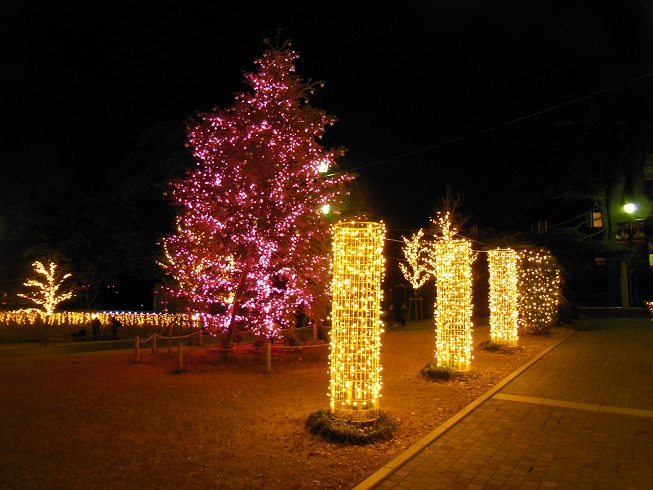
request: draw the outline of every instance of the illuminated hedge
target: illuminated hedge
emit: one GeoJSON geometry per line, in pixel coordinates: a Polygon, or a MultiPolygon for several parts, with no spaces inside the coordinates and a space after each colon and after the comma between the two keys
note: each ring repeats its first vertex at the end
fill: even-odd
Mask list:
{"type": "Polygon", "coordinates": [[[370,422],[378,419],[381,382],[380,354],[382,325],[380,318],[381,296],[381,283],[383,278],[384,262],[382,252],[385,235],[385,227],[382,223],[360,222],[337,223],[333,230],[332,320],[330,366],[330,413],[334,418],[354,422],[370,422]]]}
{"type": "Polygon", "coordinates": [[[518,256],[515,250],[509,249],[496,249],[488,251],[488,257],[490,288],[489,306],[490,310],[490,334],[492,343],[516,346],[518,342],[518,293],[517,289],[518,283],[518,256]]]}
{"type": "Polygon", "coordinates": [[[554,256],[547,249],[525,249],[520,252],[520,263],[518,291],[519,326],[527,333],[545,333],[556,324],[558,316],[558,307],[560,295],[560,271],[558,263],[554,256]]]}

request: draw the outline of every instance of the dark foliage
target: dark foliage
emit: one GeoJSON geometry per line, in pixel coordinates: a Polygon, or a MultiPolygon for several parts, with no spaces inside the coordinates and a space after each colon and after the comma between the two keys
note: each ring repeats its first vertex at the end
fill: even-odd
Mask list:
{"type": "Polygon", "coordinates": [[[420,371],[421,376],[425,379],[431,381],[446,381],[450,380],[454,377],[455,373],[453,369],[447,366],[438,366],[436,362],[432,362],[423,367],[420,371]]]}
{"type": "Polygon", "coordinates": [[[356,445],[363,445],[392,439],[397,428],[397,423],[393,420],[384,412],[380,412],[378,419],[372,423],[368,424],[355,423],[336,419],[331,416],[329,410],[320,410],[309,415],[306,424],[311,433],[322,437],[331,442],[356,445]]]}

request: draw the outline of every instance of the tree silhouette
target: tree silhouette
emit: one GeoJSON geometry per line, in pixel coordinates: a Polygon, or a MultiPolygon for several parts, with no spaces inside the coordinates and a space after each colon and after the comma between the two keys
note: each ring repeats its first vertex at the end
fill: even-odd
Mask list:
{"type": "Polygon", "coordinates": [[[347,185],[355,176],[346,172],[328,173],[344,149],[325,150],[318,142],[325,130],[335,119],[307,102],[319,82],[305,81],[295,73],[296,53],[287,42],[277,48],[266,41],[267,48],[256,62],[257,71],[246,73],[243,78],[253,91],[236,94],[234,105],[226,109],[214,108],[213,112],[201,113],[189,124],[188,138],[197,162],[184,178],[173,182],[171,194],[177,210],[177,232],[163,239],[164,259],[161,264],[174,282],[168,290],[196,311],[212,311],[211,321],[216,329],[224,333],[222,347],[229,348],[236,325],[268,339],[277,335],[280,328],[295,325],[297,310],[317,321],[324,317],[328,306],[330,251],[330,217],[339,215],[347,185]],[[325,204],[330,204],[331,211],[327,217],[320,211],[325,204]]]}

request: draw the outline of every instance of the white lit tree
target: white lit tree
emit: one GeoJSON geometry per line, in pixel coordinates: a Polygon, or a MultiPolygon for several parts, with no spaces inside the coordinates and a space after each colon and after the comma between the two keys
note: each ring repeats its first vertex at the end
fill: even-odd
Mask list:
{"type": "Polygon", "coordinates": [[[434,271],[429,262],[429,249],[432,245],[424,238],[424,230],[420,229],[409,238],[402,237],[404,243],[402,250],[405,262],[400,262],[399,267],[404,277],[411,285],[416,297],[419,295],[419,289],[431,279],[434,278],[434,271]]]}
{"type": "Polygon", "coordinates": [[[60,303],[69,299],[73,296],[73,290],[61,291],[64,281],[71,277],[71,273],[64,273],[57,270],[59,265],[49,260],[46,267],[42,262],[36,261],[32,264],[34,268],[35,273],[39,275],[41,279],[29,279],[24,284],[26,287],[35,288],[30,294],[19,293],[17,296],[30,300],[43,308],[47,315],[51,315],[60,303]]]}
{"type": "Polygon", "coordinates": [[[295,73],[295,60],[298,56],[288,43],[275,47],[269,47],[255,63],[258,69],[243,76],[252,91],[238,94],[232,107],[199,114],[188,130],[188,138],[197,162],[184,179],[172,183],[172,197],[177,209],[177,232],[165,238],[163,244],[165,259],[161,264],[175,283],[169,291],[198,311],[213,309],[216,314],[207,319],[223,335],[223,348],[229,349],[236,325],[268,339],[278,335],[281,328],[294,326],[298,308],[308,317],[318,320],[326,315],[330,300],[330,220],[323,213],[325,204],[330,204],[330,214],[337,213],[347,192],[345,185],[355,177],[351,174],[334,171],[336,158],[345,154],[343,149],[325,149],[319,143],[327,126],[336,120],[307,102],[319,83],[304,80],[295,73]]]}

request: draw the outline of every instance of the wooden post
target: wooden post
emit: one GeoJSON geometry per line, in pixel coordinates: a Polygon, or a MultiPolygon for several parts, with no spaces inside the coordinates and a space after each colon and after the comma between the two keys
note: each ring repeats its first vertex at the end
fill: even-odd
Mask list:
{"type": "Polygon", "coordinates": [[[415,321],[423,320],[423,308],[422,304],[424,299],[420,297],[413,297],[409,299],[407,319],[411,320],[414,315],[415,321]]]}
{"type": "Polygon", "coordinates": [[[272,370],[271,367],[271,343],[269,339],[266,343],[266,374],[270,374],[272,370]]]}
{"type": "Polygon", "coordinates": [[[620,262],[620,275],[621,297],[621,304],[622,308],[630,308],[630,287],[628,273],[628,263],[625,259],[620,262]]]}
{"type": "Polygon", "coordinates": [[[198,344],[201,348],[202,344],[202,338],[203,332],[201,326],[200,329],[198,333],[198,344]]]}
{"type": "Polygon", "coordinates": [[[169,356],[171,354],[172,346],[172,323],[169,324],[168,335],[168,352],[169,356]]]}
{"type": "Polygon", "coordinates": [[[424,319],[423,312],[423,299],[422,297],[418,297],[417,299],[416,297],[416,320],[422,320],[424,319]]]}
{"type": "Polygon", "coordinates": [[[178,348],[178,363],[177,372],[182,372],[183,370],[183,339],[179,339],[178,348]]]}
{"type": "Polygon", "coordinates": [[[157,335],[155,331],[152,336],[152,354],[155,354],[156,352],[156,343],[157,335]]]}
{"type": "Polygon", "coordinates": [[[134,361],[135,363],[139,363],[139,358],[140,342],[140,338],[139,336],[135,336],[134,349],[134,361]]]}

